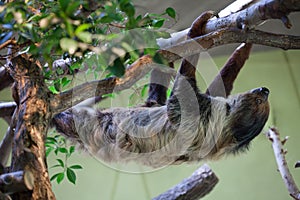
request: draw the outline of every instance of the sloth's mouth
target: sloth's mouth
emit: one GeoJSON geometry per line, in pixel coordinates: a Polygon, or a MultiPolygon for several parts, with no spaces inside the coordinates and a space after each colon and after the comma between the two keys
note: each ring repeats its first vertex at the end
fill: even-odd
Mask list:
{"type": "Polygon", "coordinates": [[[270,92],[268,88],[264,87],[259,87],[261,88],[258,88],[251,90],[251,93],[257,94],[261,96],[266,101],[268,98],[270,92]]]}

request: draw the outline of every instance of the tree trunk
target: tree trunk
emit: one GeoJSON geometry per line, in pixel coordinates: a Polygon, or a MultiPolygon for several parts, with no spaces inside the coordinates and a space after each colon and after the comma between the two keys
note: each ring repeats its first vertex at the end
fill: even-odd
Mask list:
{"type": "Polygon", "coordinates": [[[20,192],[13,194],[12,197],[14,200],[23,199],[21,200],[55,199],[54,193],[52,191],[45,156],[45,147],[44,143],[51,115],[49,104],[51,96],[45,84],[43,79],[41,67],[36,64],[32,61],[21,56],[18,56],[12,60],[14,68],[11,73],[12,77],[14,77],[15,83],[13,89],[14,99],[18,105],[17,120],[14,136],[13,150],[12,155],[11,172],[19,171],[20,170],[29,171],[33,174],[34,180],[34,186],[32,191],[20,192]]]}

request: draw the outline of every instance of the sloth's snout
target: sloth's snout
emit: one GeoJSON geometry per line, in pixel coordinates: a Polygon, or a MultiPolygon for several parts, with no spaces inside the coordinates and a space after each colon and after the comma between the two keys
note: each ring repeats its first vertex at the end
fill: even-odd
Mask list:
{"type": "Polygon", "coordinates": [[[258,88],[251,90],[251,93],[257,94],[262,96],[266,101],[268,97],[270,92],[268,88],[264,87],[259,87],[261,88],[258,88]]]}

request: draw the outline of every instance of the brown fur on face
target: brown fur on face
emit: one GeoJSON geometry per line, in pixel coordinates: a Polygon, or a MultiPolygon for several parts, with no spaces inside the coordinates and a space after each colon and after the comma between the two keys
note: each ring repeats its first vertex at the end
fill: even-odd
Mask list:
{"type": "Polygon", "coordinates": [[[251,91],[237,98],[232,98],[230,105],[230,115],[233,116],[231,120],[232,131],[234,136],[239,143],[235,150],[240,150],[248,147],[249,142],[256,136],[260,133],[269,116],[269,107],[268,98],[269,90],[263,87],[262,88],[258,88],[251,91]]]}

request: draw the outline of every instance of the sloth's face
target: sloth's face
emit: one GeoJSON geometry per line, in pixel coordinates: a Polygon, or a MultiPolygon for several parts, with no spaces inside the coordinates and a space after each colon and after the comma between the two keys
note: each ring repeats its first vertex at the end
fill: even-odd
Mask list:
{"type": "Polygon", "coordinates": [[[268,100],[269,90],[264,87],[254,89],[248,92],[234,96],[230,97],[227,104],[227,113],[229,117],[229,121],[232,133],[235,138],[237,142],[236,150],[244,149],[248,147],[250,141],[259,134],[262,130],[268,118],[269,114],[269,104],[268,100]]]}

